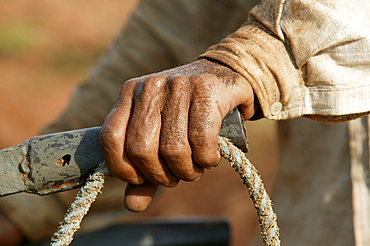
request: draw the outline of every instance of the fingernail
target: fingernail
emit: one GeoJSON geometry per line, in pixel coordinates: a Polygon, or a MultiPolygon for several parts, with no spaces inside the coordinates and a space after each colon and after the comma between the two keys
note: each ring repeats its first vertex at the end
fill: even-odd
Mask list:
{"type": "Polygon", "coordinates": [[[139,176],[138,178],[130,180],[128,182],[135,185],[139,185],[143,183],[144,183],[145,179],[144,177],[139,176]]]}
{"type": "Polygon", "coordinates": [[[166,187],[171,188],[172,188],[176,186],[178,183],[178,181],[174,181],[175,182],[168,183],[170,184],[166,187]]]}
{"type": "Polygon", "coordinates": [[[211,170],[217,167],[217,165],[213,165],[215,166],[210,166],[204,168],[211,170]]]}
{"type": "Polygon", "coordinates": [[[201,176],[198,177],[194,180],[192,181],[195,182],[197,181],[200,180],[201,176]]]}

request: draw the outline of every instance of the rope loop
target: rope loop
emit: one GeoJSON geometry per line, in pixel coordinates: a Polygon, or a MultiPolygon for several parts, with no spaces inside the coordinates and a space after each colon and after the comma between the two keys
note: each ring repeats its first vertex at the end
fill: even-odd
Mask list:
{"type": "Polygon", "coordinates": [[[279,230],[277,223],[277,217],[273,210],[271,201],[264,187],[264,185],[256,169],[242,151],[233,145],[228,139],[219,136],[218,141],[219,149],[221,156],[230,162],[230,164],[240,176],[243,182],[246,186],[249,192],[249,194],[254,204],[259,220],[263,242],[265,246],[276,246],[280,245],[279,230]]]}
{"type": "MultiPolygon", "coordinates": [[[[230,162],[230,166],[234,168],[239,175],[249,191],[249,195],[253,201],[259,220],[263,242],[265,246],[280,246],[279,229],[277,225],[277,218],[272,208],[271,201],[265,189],[261,179],[256,169],[247,158],[241,150],[236,147],[227,139],[222,137],[218,137],[218,146],[221,156],[230,162]]],[[[68,210],[63,222],[61,222],[58,230],[52,238],[50,246],[67,246],[72,242],[74,233],[80,228],[81,221],[88,211],[91,205],[95,200],[98,194],[100,193],[104,183],[110,176],[104,162],[102,162],[80,190],[71,206],[68,210]]]]}
{"type": "Polygon", "coordinates": [[[102,162],[96,169],[94,173],[89,177],[85,184],[80,190],[76,196],[76,197],[70,208],[68,209],[63,222],[61,222],[57,232],[52,237],[50,245],[55,246],[68,246],[72,242],[74,234],[80,227],[83,218],[87,213],[92,203],[96,200],[97,196],[101,193],[104,183],[110,176],[107,167],[105,166],[105,162],[102,162]]]}

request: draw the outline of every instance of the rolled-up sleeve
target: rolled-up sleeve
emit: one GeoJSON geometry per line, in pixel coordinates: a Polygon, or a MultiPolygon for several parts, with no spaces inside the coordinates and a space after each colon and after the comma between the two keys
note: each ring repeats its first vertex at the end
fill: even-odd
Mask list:
{"type": "Polygon", "coordinates": [[[341,120],[346,115],[360,115],[370,110],[370,2],[339,0],[335,1],[317,0],[264,0],[250,12],[248,21],[242,27],[218,44],[211,47],[201,56],[217,60],[229,66],[244,76],[251,84],[259,100],[264,116],[270,119],[288,119],[305,115],[310,116],[326,117],[335,121],[335,116],[340,116],[341,120]]]}

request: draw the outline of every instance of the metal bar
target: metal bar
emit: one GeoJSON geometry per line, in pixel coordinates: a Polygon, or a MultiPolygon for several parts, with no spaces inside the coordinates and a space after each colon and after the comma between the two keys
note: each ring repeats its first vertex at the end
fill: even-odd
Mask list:
{"type": "MultiPolygon", "coordinates": [[[[19,145],[6,149],[0,151],[0,197],[3,196],[20,192],[25,192],[43,195],[72,189],[83,185],[88,177],[94,170],[104,159],[100,146],[99,135],[101,127],[89,128],[39,136],[30,139],[19,145]]],[[[245,152],[248,152],[248,144],[245,132],[242,118],[238,110],[235,109],[227,115],[223,121],[220,135],[228,138],[237,146],[245,152]]]]}

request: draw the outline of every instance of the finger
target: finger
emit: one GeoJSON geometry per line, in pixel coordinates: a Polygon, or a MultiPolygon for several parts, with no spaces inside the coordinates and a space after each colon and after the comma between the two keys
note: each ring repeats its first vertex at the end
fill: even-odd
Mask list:
{"type": "Polygon", "coordinates": [[[158,186],[146,180],[143,184],[139,185],[127,184],[125,192],[125,198],[124,203],[126,208],[131,211],[134,212],[140,212],[146,209],[153,199],[154,196],[157,190],[158,186]]]}
{"type": "Polygon", "coordinates": [[[134,81],[128,81],[123,85],[120,96],[117,100],[115,105],[103,124],[100,134],[100,140],[103,154],[105,158],[107,166],[111,174],[124,181],[136,184],[141,184],[145,179],[139,170],[127,156],[125,150],[125,142],[127,125],[129,120],[132,106],[133,91],[137,83],[134,81]]]}
{"type": "Polygon", "coordinates": [[[217,166],[220,161],[221,157],[218,151],[218,141],[217,137],[221,126],[222,118],[221,114],[218,108],[216,96],[217,93],[214,89],[213,80],[208,78],[197,82],[195,88],[193,89],[195,97],[190,107],[189,114],[189,141],[192,148],[194,161],[199,165],[206,168],[211,168],[217,166]]]}
{"type": "Polygon", "coordinates": [[[127,129],[126,150],[129,157],[135,164],[147,179],[149,179],[152,183],[169,187],[174,187],[178,183],[178,179],[171,171],[168,167],[164,159],[160,156],[159,149],[159,141],[162,117],[161,116],[161,111],[163,107],[166,94],[165,87],[166,78],[163,77],[151,76],[141,83],[140,88],[138,87],[135,93],[135,101],[131,119],[127,129]]]}
{"type": "Polygon", "coordinates": [[[160,140],[160,152],[174,175],[180,179],[187,181],[193,181],[199,179],[205,170],[198,165],[195,164],[192,159],[192,154],[188,138],[188,119],[191,90],[191,86],[187,78],[181,77],[174,77],[167,85],[169,92],[162,114],[163,116],[160,140]]]}

